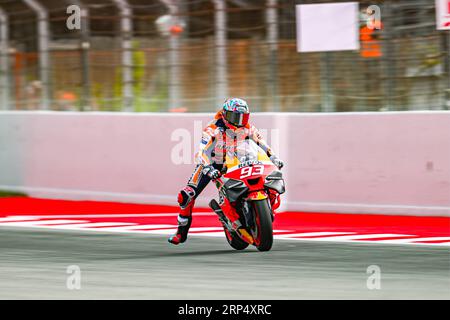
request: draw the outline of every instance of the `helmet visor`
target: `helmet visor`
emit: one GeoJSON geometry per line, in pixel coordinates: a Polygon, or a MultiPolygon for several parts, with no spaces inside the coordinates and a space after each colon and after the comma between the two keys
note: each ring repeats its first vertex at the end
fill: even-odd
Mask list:
{"type": "Polygon", "coordinates": [[[225,119],[230,123],[236,126],[240,126],[239,127],[247,125],[249,118],[249,113],[241,113],[230,111],[226,111],[225,114],[225,119]]]}

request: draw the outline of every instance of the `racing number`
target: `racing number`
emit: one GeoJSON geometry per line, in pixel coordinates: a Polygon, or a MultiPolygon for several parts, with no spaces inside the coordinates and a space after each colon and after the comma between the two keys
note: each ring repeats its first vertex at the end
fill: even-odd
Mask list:
{"type": "Polygon", "coordinates": [[[264,170],[264,166],[262,165],[255,165],[257,166],[247,167],[246,167],[241,170],[241,174],[240,179],[243,179],[249,177],[253,175],[259,175],[263,174],[264,170]]]}

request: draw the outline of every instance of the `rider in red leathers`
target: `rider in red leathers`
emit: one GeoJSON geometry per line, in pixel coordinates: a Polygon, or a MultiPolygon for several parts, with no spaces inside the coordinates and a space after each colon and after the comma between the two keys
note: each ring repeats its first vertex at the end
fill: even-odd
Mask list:
{"type": "Polygon", "coordinates": [[[200,149],[197,155],[197,165],[187,184],[178,194],[178,201],[180,208],[180,212],[178,218],[178,227],[177,232],[168,239],[169,242],[176,245],[186,241],[188,233],[192,220],[192,211],[194,206],[195,200],[212,179],[217,179],[221,175],[220,171],[225,163],[225,156],[236,145],[236,139],[251,139],[257,143],[267,154],[275,165],[281,169],[284,163],[274,155],[270,148],[263,139],[257,128],[248,122],[250,114],[247,102],[238,98],[230,98],[225,101],[222,110],[218,111],[214,118],[203,131],[200,145],[200,149]]]}

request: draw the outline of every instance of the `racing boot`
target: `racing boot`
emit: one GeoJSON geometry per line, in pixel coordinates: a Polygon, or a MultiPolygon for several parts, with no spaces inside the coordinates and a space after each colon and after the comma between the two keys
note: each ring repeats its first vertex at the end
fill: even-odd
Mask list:
{"type": "Polygon", "coordinates": [[[180,213],[178,217],[178,227],[177,232],[168,239],[169,243],[177,245],[186,241],[189,229],[191,225],[192,221],[192,211],[195,201],[195,197],[196,193],[194,189],[190,186],[186,186],[178,195],[178,202],[180,206],[180,213]]]}
{"type": "Polygon", "coordinates": [[[177,232],[168,239],[169,243],[171,243],[175,245],[177,245],[186,241],[189,229],[191,225],[192,221],[192,217],[184,217],[180,215],[178,217],[178,227],[177,232]]]}

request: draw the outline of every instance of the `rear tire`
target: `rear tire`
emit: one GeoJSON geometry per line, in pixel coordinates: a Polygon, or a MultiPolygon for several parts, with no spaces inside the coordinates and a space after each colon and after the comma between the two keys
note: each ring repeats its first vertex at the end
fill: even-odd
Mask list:
{"type": "Polygon", "coordinates": [[[233,248],[237,250],[242,250],[246,249],[249,245],[249,244],[241,239],[240,238],[239,236],[233,233],[230,233],[225,227],[224,229],[227,241],[230,245],[233,248]],[[230,239],[231,237],[231,241],[230,239]]]}
{"type": "Polygon", "coordinates": [[[253,201],[253,206],[256,223],[257,231],[258,232],[259,244],[255,245],[259,251],[268,251],[272,248],[273,242],[273,231],[271,209],[267,199],[261,200],[253,201]]]}

